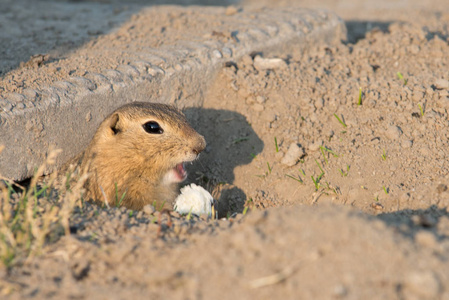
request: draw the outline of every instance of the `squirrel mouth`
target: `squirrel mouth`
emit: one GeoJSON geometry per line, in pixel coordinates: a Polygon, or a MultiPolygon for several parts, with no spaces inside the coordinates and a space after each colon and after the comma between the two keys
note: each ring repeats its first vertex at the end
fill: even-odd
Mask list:
{"type": "Polygon", "coordinates": [[[181,183],[182,182],[187,178],[187,172],[185,168],[184,163],[179,163],[172,168],[168,170],[168,171],[163,177],[162,182],[165,184],[181,183]]]}
{"type": "Polygon", "coordinates": [[[180,182],[184,181],[187,177],[187,171],[185,170],[184,163],[179,163],[181,164],[177,164],[173,169],[176,175],[176,179],[180,180],[178,181],[180,182]]]}

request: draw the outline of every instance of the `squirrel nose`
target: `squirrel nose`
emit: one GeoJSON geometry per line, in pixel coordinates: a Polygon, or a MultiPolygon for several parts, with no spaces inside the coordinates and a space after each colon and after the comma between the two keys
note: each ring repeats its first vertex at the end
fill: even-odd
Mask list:
{"type": "Polygon", "coordinates": [[[197,143],[193,148],[192,151],[197,155],[202,152],[205,148],[206,147],[206,143],[204,137],[202,136],[201,135],[197,143]]]}

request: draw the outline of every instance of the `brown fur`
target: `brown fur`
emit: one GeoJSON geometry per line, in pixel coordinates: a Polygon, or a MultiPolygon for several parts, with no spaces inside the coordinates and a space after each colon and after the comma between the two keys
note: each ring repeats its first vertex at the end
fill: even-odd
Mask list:
{"type": "Polygon", "coordinates": [[[81,170],[89,172],[89,178],[85,185],[88,197],[96,201],[105,202],[104,190],[109,205],[114,206],[121,197],[126,192],[121,205],[131,209],[140,209],[144,206],[156,202],[158,209],[164,202],[166,207],[171,207],[177,195],[177,183],[164,181],[164,176],[179,163],[195,160],[199,153],[204,150],[206,144],[204,138],[191,127],[182,113],[174,107],[163,104],[135,102],[124,106],[116,110],[102,122],[86,151],[82,161],[81,170]],[[164,130],[164,134],[151,134],[146,132],[142,125],[149,121],[157,121],[164,130]]]}

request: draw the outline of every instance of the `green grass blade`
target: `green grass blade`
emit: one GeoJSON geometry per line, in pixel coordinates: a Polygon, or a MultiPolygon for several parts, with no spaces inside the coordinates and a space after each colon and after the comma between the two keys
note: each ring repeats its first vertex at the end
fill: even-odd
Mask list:
{"type": "Polygon", "coordinates": [[[404,78],[401,72],[397,72],[397,75],[399,79],[403,81],[403,82],[404,87],[407,83],[408,82],[407,79],[404,78]]]}
{"type": "Polygon", "coordinates": [[[302,184],[304,183],[303,180],[298,177],[298,178],[295,177],[291,175],[287,174],[285,174],[285,176],[290,178],[301,183],[302,184]]]}
{"type": "Polygon", "coordinates": [[[360,106],[362,103],[362,89],[360,86],[359,90],[358,105],[360,106]]]}
{"type": "Polygon", "coordinates": [[[323,169],[317,160],[315,158],[315,161],[322,173],[323,175],[325,173],[323,169]]]}
{"type": "Polygon", "coordinates": [[[340,118],[335,112],[334,115],[341,125],[345,128],[347,128],[347,126],[340,118]]]}
{"type": "Polygon", "coordinates": [[[323,149],[325,147],[320,146],[320,150],[324,159],[326,164],[328,164],[328,161],[326,157],[323,149]]]}

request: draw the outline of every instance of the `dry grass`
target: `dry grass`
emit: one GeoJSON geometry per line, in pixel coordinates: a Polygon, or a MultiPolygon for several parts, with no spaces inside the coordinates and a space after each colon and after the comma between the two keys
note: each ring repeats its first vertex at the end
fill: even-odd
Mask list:
{"type": "Polygon", "coordinates": [[[57,176],[56,172],[42,179],[46,167],[55,163],[55,159],[61,150],[52,150],[45,161],[36,171],[30,183],[26,188],[0,175],[0,267],[11,267],[15,265],[24,263],[33,257],[40,254],[47,243],[55,240],[65,234],[70,234],[69,219],[75,205],[82,205],[82,188],[87,176],[83,175],[79,178],[73,178],[71,169],[62,183],[62,187],[56,190],[57,176]]]}

